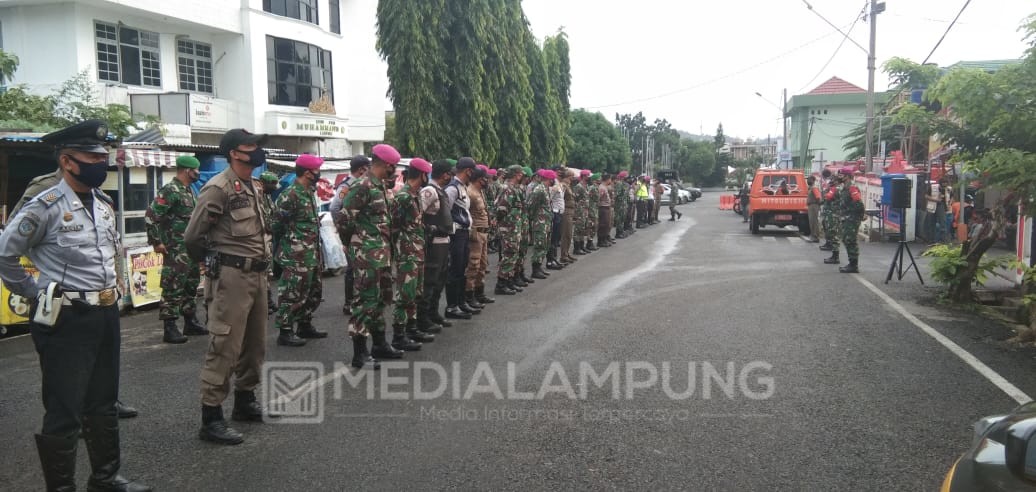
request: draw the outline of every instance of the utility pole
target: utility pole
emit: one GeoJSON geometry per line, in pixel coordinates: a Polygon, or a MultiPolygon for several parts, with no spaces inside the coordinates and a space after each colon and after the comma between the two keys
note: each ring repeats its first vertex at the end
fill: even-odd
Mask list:
{"type": "Polygon", "coordinates": [[[885,3],[875,0],[871,0],[869,17],[870,19],[870,37],[868,57],[868,85],[866,115],[866,135],[865,150],[866,168],[868,172],[875,172],[873,157],[874,121],[874,112],[875,98],[874,89],[875,81],[876,39],[876,25],[877,15],[885,10],[885,3]]]}
{"type": "Polygon", "coordinates": [[[782,147],[781,152],[788,152],[788,144],[787,140],[788,136],[787,127],[787,91],[786,87],[783,91],[783,103],[782,114],[783,130],[782,147]]]}

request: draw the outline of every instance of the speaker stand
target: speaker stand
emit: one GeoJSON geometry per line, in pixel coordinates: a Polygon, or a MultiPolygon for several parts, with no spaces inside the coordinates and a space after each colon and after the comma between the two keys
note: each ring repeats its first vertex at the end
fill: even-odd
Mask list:
{"type": "Polygon", "coordinates": [[[900,231],[900,238],[896,252],[891,263],[885,282],[887,285],[895,272],[897,275],[897,280],[901,281],[911,268],[914,270],[921,284],[924,285],[924,282],[906,239],[906,218],[904,209],[900,209],[902,220],[900,231]],[[904,263],[905,257],[909,257],[910,264],[904,269],[904,263]]]}

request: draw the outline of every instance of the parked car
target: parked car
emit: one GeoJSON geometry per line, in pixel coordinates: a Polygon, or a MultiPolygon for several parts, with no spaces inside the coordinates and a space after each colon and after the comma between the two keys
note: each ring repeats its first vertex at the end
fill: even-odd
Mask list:
{"type": "Polygon", "coordinates": [[[684,186],[683,188],[689,193],[691,202],[695,201],[702,196],[702,190],[696,187],[684,186]]]}
{"type": "Polygon", "coordinates": [[[1036,489],[1036,402],[1029,402],[1018,407],[1008,414],[984,417],[974,424],[974,436],[971,447],[951,468],[945,477],[941,488],[941,492],[1024,490],[1036,489]]]}

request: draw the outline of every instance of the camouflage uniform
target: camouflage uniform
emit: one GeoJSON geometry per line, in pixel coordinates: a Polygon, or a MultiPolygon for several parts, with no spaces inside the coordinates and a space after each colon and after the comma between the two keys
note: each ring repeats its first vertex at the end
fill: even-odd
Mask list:
{"type": "Polygon", "coordinates": [[[588,229],[588,192],[586,186],[579,180],[572,188],[572,192],[574,197],[575,208],[573,221],[574,225],[574,238],[578,245],[584,241],[589,234],[588,229]]]}
{"type": "Polygon", "coordinates": [[[389,198],[385,182],[372,175],[368,175],[351,185],[342,203],[343,210],[348,210],[355,231],[351,238],[349,249],[353,250],[355,283],[357,292],[349,322],[349,334],[364,337],[372,333],[383,333],[385,329],[383,314],[386,305],[392,301],[393,280],[391,272],[391,243],[389,198]]]}
{"type": "Polygon", "coordinates": [[[825,235],[825,239],[831,244],[832,252],[837,253],[840,248],[840,242],[841,212],[838,197],[838,191],[834,184],[829,183],[824,196],[824,202],[822,210],[823,218],[823,227],[825,235]]]}
{"type": "Polygon", "coordinates": [[[174,179],[161,188],[147,210],[145,217],[148,242],[154,246],[161,244],[166,248],[161,276],[162,297],[159,317],[163,320],[175,319],[195,313],[197,291],[200,280],[199,265],[189,257],[184,246],[184,233],[196,204],[196,199],[192,190],[178,179],[174,179]]]}
{"type": "Polygon", "coordinates": [[[614,208],[613,223],[616,230],[616,237],[625,237],[624,231],[626,226],[626,216],[629,203],[628,192],[629,186],[623,180],[617,180],[614,184],[614,208]]]}
{"type": "Polygon", "coordinates": [[[404,325],[417,319],[417,304],[423,293],[425,253],[425,234],[418,195],[405,188],[393,199],[391,221],[393,237],[393,258],[396,268],[396,277],[395,281],[396,291],[394,300],[393,325],[404,325]]]}
{"type": "Polygon", "coordinates": [[[517,273],[518,269],[519,250],[523,241],[523,214],[524,202],[522,198],[521,185],[505,185],[497,199],[495,207],[501,246],[501,260],[498,267],[500,279],[509,279],[517,273]]]}
{"type": "Polygon", "coordinates": [[[552,215],[546,187],[543,183],[538,182],[533,185],[529,198],[527,213],[530,222],[532,250],[531,260],[534,266],[544,263],[550,244],[550,230],[552,215]]]}
{"type": "MultiPolygon", "coordinates": [[[[261,195],[261,199],[259,203],[261,209],[267,218],[265,230],[265,235],[268,249],[274,252],[272,238],[272,223],[275,219],[274,215],[274,203],[272,195],[264,191],[262,186],[256,186],[255,188],[261,195]]],[[[273,272],[278,268],[271,268],[268,274],[268,287],[267,291],[268,309],[270,314],[276,313],[277,305],[273,292],[273,288],[277,275],[273,272]]]]}
{"type": "Polygon", "coordinates": [[[516,190],[519,197],[518,216],[519,214],[519,246],[516,264],[516,272],[520,274],[525,269],[525,263],[531,243],[531,225],[530,220],[531,218],[527,212],[528,196],[525,187],[519,185],[516,190]]]}
{"type": "Polygon", "coordinates": [[[865,207],[859,190],[854,184],[847,184],[838,190],[837,203],[841,216],[839,220],[841,240],[844,245],[850,263],[854,263],[859,256],[858,239],[858,229],[865,215],[865,207]]]}
{"type": "Polygon", "coordinates": [[[587,241],[592,241],[597,234],[598,226],[598,219],[599,195],[597,192],[598,186],[591,182],[590,188],[587,189],[587,216],[584,230],[587,241]]]}
{"type": "Polygon", "coordinates": [[[296,324],[309,324],[322,299],[322,284],[321,279],[322,263],[319,233],[319,223],[314,194],[297,181],[279,195],[271,218],[274,244],[274,261],[282,269],[278,284],[279,300],[275,323],[277,330],[291,329],[296,324]]]}
{"type": "MultiPolygon", "coordinates": [[[[487,210],[491,210],[496,201],[496,199],[499,195],[501,187],[500,183],[498,182],[490,182],[489,185],[483,188],[483,193],[487,210]]],[[[490,221],[489,231],[487,235],[487,244],[490,252],[494,252],[498,249],[496,245],[497,235],[495,220],[494,221],[491,212],[490,215],[490,221]]]]}

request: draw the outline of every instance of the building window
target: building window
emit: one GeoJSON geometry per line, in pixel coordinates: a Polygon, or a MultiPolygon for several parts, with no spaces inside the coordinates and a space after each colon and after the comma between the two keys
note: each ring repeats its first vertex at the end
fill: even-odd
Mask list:
{"type": "Polygon", "coordinates": [[[194,41],[181,39],[177,41],[178,73],[180,90],[213,94],[212,64],[212,49],[210,45],[194,41]]]}
{"type": "Polygon", "coordinates": [[[128,85],[161,86],[161,68],[159,50],[159,37],[157,33],[99,22],[95,22],[95,33],[99,80],[123,83],[128,85]]]}
{"type": "Polygon", "coordinates": [[[326,91],[333,104],[333,93],[331,52],[302,42],[267,36],[269,103],[278,105],[305,106],[321,97],[322,91],[326,91]]]}
{"type": "Polygon", "coordinates": [[[340,19],[340,0],[329,0],[329,10],[330,32],[337,34],[341,34],[340,19]]]}
{"type": "Polygon", "coordinates": [[[317,0],[263,0],[263,9],[267,12],[300,20],[315,24],[319,24],[318,19],[317,0]]]}

